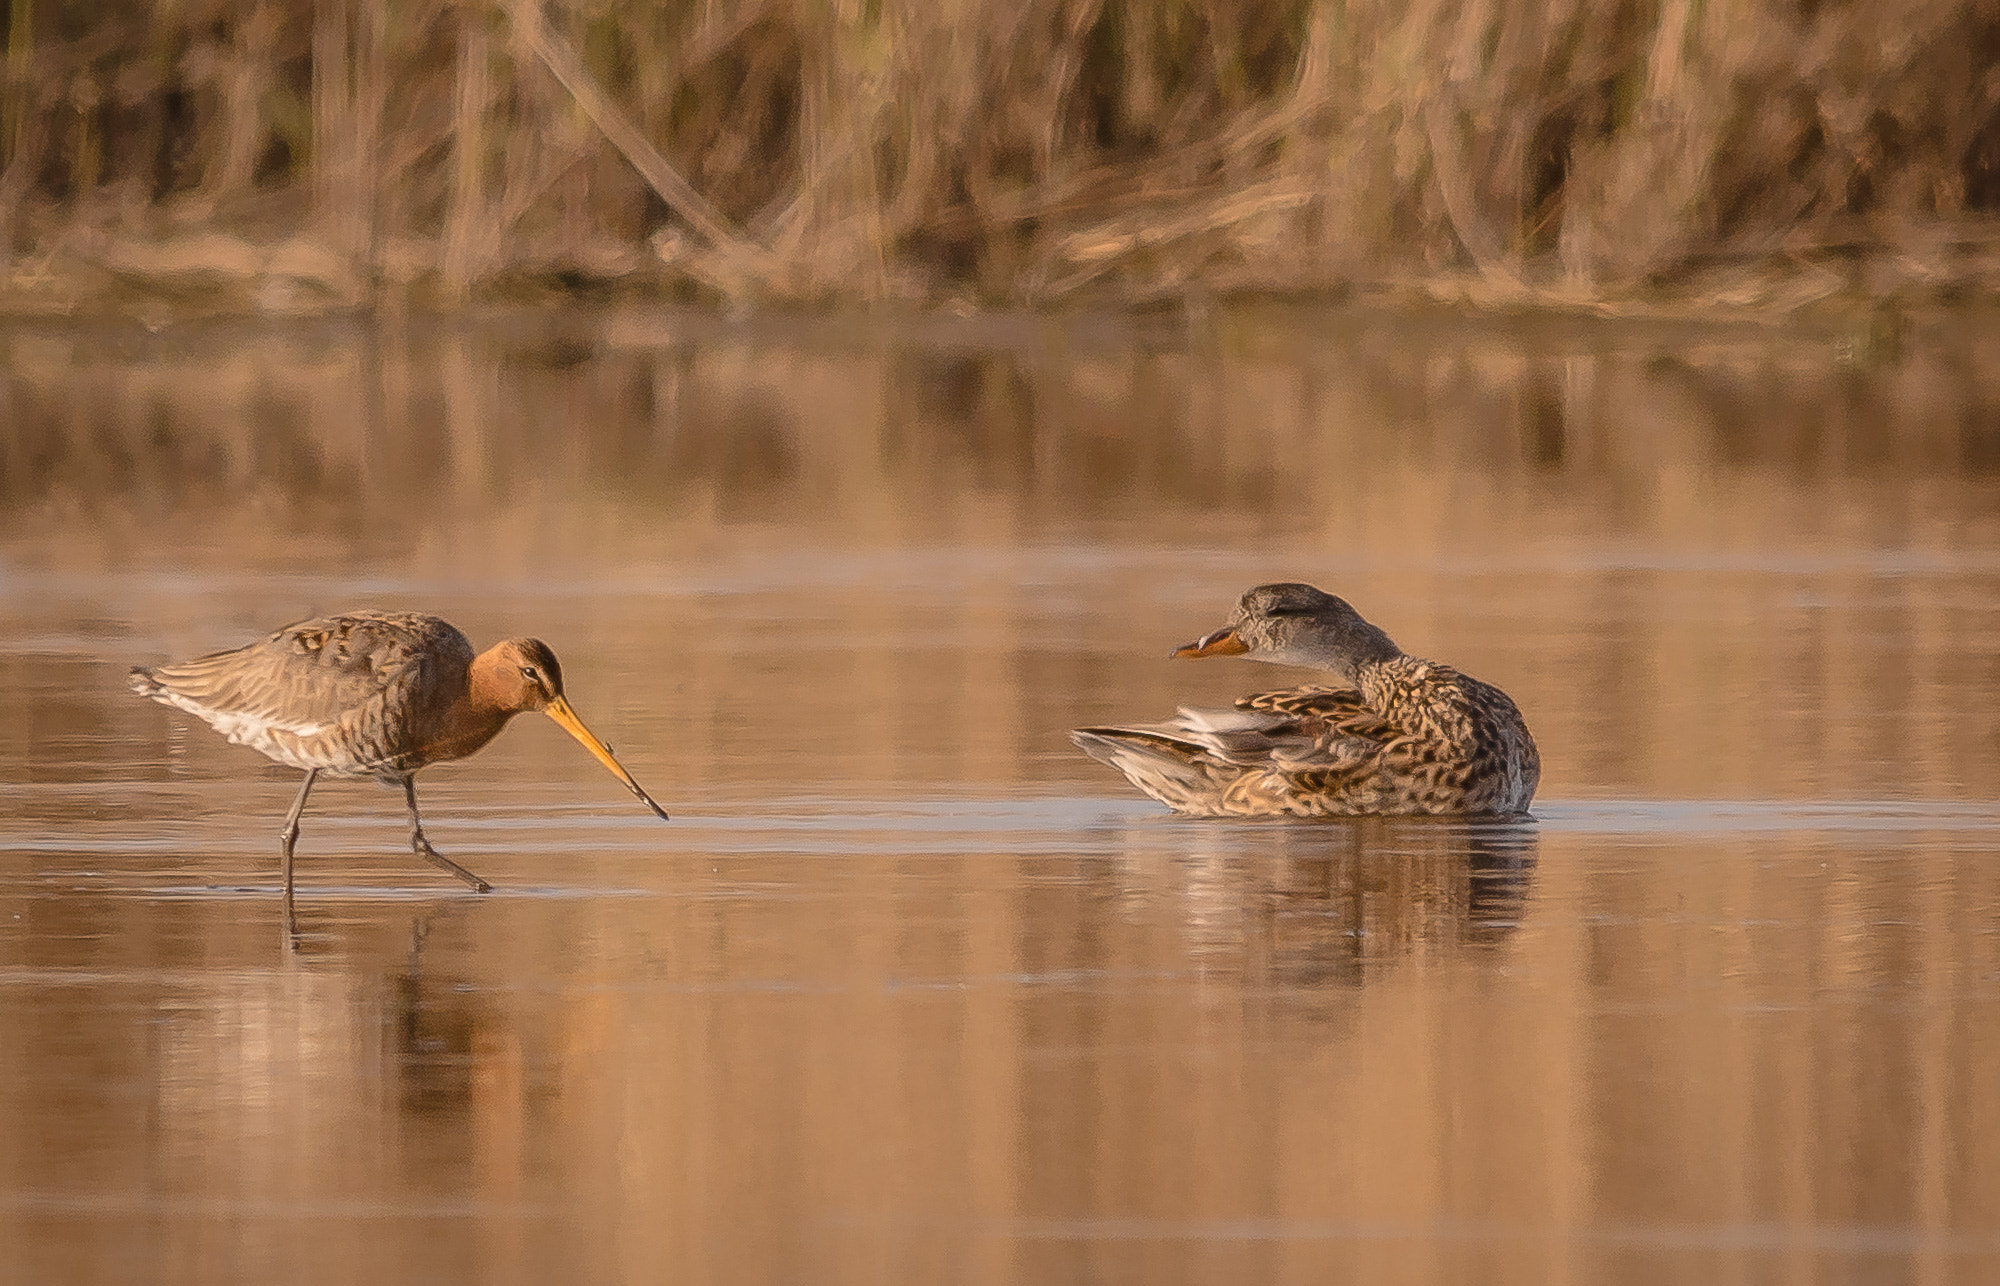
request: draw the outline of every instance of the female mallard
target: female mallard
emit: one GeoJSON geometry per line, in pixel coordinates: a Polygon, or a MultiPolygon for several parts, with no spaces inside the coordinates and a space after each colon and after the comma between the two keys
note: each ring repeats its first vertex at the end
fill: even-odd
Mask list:
{"type": "Polygon", "coordinates": [[[1525,813],[1539,785],[1538,750],[1515,703],[1502,691],[1433,661],[1408,656],[1343,600],[1301,583],[1261,585],[1243,596],[1228,626],[1173,651],[1175,657],[1235,656],[1330,671],[1352,687],[1307,686],[1245,697],[1232,712],[1181,709],[1173,721],[1159,725],[1076,729],[1071,736],[1086,753],[1125,774],[1139,789],[1177,811],[1201,816],[1421,814],[1438,815],[1525,813]]]}

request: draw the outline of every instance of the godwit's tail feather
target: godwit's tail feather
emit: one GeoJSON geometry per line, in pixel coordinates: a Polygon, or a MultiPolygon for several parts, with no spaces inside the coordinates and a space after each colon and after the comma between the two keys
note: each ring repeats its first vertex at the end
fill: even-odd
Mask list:
{"type": "Polygon", "coordinates": [[[236,686],[237,680],[231,673],[230,661],[235,653],[219,653],[188,661],[155,667],[132,667],[128,680],[132,689],[140,695],[172,704],[210,701],[221,691],[236,686]]]}
{"type": "Polygon", "coordinates": [[[390,743],[395,730],[386,719],[407,704],[409,683],[404,675],[384,675],[364,664],[314,666],[315,657],[294,655],[269,639],[243,648],[152,667],[133,667],[127,680],[134,693],[181,710],[205,722],[233,743],[251,746],[282,764],[344,775],[371,775],[391,767],[398,748],[390,743]]]}
{"type": "Polygon", "coordinates": [[[214,722],[215,718],[251,714],[268,717],[275,712],[277,693],[264,691],[274,686],[265,673],[243,664],[245,650],[240,649],[155,667],[133,667],[128,678],[133,692],[214,722]]]}
{"type": "Polygon", "coordinates": [[[443,621],[423,616],[360,613],[294,624],[244,647],[131,671],[129,683],[135,693],[187,711],[223,731],[271,730],[309,738],[342,725],[360,727],[393,715],[407,715],[407,708],[461,682],[472,651],[463,635],[443,621]]]}
{"type": "Polygon", "coordinates": [[[221,684],[217,681],[226,677],[223,667],[204,664],[213,661],[214,657],[203,657],[193,661],[155,667],[132,667],[129,677],[130,688],[139,695],[199,714],[211,707],[221,684]]]}

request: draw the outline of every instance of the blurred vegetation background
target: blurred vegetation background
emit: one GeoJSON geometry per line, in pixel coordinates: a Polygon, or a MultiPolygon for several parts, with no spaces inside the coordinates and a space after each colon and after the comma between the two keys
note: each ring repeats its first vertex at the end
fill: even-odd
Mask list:
{"type": "Polygon", "coordinates": [[[137,294],[270,311],[310,311],[397,299],[431,306],[583,290],[742,300],[1036,305],[1091,298],[1138,304],[1243,293],[1420,296],[1499,305],[1795,307],[1827,298],[1963,300],[2000,282],[2000,0],[1128,0],[8,0],[0,134],[0,299],[17,314],[137,294]]]}

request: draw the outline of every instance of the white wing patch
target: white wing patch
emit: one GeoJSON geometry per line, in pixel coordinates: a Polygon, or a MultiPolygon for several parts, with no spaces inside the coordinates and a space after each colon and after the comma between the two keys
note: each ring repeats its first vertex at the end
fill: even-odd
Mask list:
{"type": "Polygon", "coordinates": [[[1263,730],[1286,721],[1284,716],[1275,716],[1268,712],[1233,709],[1224,710],[1220,709],[1204,710],[1181,706],[1177,712],[1177,722],[1190,734],[1214,734],[1263,730]]]}
{"type": "Polygon", "coordinates": [[[232,712],[218,712],[173,692],[162,690],[157,697],[201,719],[232,743],[250,747],[283,764],[302,769],[329,768],[336,759],[300,744],[329,730],[329,725],[316,722],[289,722],[261,715],[232,712]]]}
{"type": "Polygon", "coordinates": [[[207,718],[210,725],[227,737],[234,744],[249,744],[275,733],[282,733],[301,738],[316,736],[325,729],[325,725],[317,723],[295,724],[243,714],[218,714],[207,718]]]}

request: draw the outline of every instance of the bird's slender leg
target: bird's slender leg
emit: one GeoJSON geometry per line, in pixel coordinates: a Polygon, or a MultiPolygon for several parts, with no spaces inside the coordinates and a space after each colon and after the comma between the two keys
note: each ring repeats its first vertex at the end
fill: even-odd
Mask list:
{"type": "Polygon", "coordinates": [[[414,789],[414,775],[404,777],[403,781],[410,814],[412,849],[420,856],[461,879],[476,891],[482,893],[490,891],[489,883],[437,852],[431,845],[423,833],[414,789]]]}
{"type": "Polygon", "coordinates": [[[318,772],[316,768],[307,771],[300,790],[288,815],[281,834],[283,883],[283,905],[286,933],[296,934],[294,908],[294,848],[300,832],[300,817],[318,772]]]}

